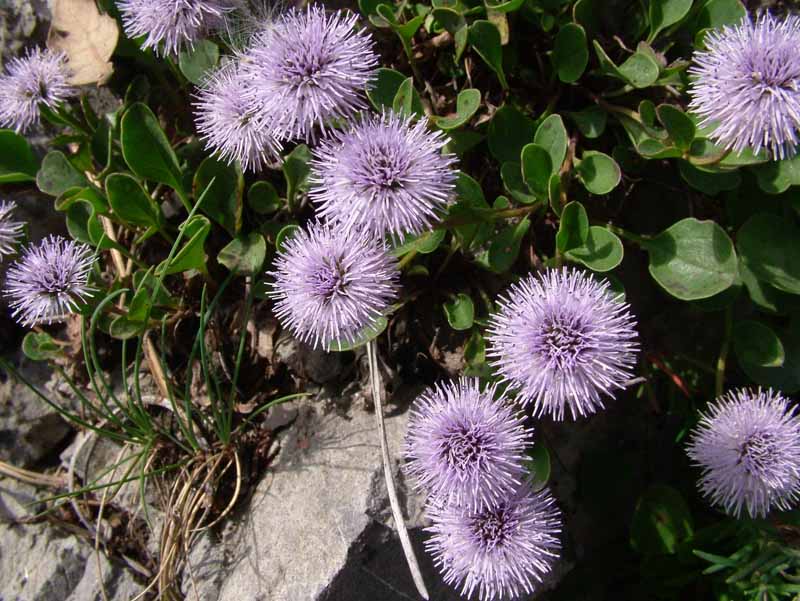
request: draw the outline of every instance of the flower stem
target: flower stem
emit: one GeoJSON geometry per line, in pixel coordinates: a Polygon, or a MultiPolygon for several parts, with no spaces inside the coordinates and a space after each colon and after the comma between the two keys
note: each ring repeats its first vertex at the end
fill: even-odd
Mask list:
{"type": "Polygon", "coordinates": [[[720,397],[724,391],[724,385],[727,356],[729,351],[732,332],[733,319],[731,307],[727,307],[725,311],[724,320],[724,326],[723,339],[716,365],[715,384],[715,397],[720,397]]]}
{"type": "Polygon", "coordinates": [[[367,343],[367,353],[370,370],[370,378],[380,441],[383,466],[389,500],[395,525],[397,529],[405,557],[418,592],[423,599],[428,600],[429,595],[424,583],[402,514],[395,486],[392,467],[390,461],[386,435],[380,386],[380,375],[378,369],[376,343],[374,339],[367,343]]]}

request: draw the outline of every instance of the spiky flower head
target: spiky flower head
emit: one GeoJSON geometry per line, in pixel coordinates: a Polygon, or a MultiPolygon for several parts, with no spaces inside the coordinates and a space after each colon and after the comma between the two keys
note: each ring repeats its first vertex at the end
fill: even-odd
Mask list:
{"type": "Polygon", "coordinates": [[[357,16],[339,10],[328,15],[322,6],[308,6],[306,11],[291,9],[255,36],[242,61],[244,67],[252,70],[256,77],[253,88],[256,100],[260,103],[263,117],[286,139],[315,140],[317,127],[324,130],[332,120],[350,118],[357,111],[365,107],[363,100],[365,86],[372,78],[378,62],[371,37],[366,31],[357,29],[357,16]]]}
{"type": "Polygon", "coordinates": [[[141,48],[151,49],[157,54],[176,56],[182,48],[191,46],[211,30],[224,24],[224,16],[235,8],[235,0],[121,0],[117,4],[120,11],[126,35],[130,38],[146,36],[141,48]]]}
{"type": "Polygon", "coordinates": [[[796,155],[800,132],[800,15],[791,15],[779,20],[765,12],[754,21],[747,17],[735,26],[730,26],[708,33],[705,38],[706,49],[695,53],[694,64],[689,71],[694,80],[690,88],[691,110],[701,117],[700,126],[716,126],[710,136],[715,142],[738,153],[750,148],[755,154],[765,148],[774,159],[783,159],[796,155]]]}
{"type": "Polygon", "coordinates": [[[259,171],[266,163],[280,160],[281,144],[259,116],[259,108],[249,93],[251,86],[251,77],[240,69],[236,63],[229,63],[214,73],[201,87],[196,104],[196,127],[207,148],[217,152],[221,159],[230,163],[238,160],[243,170],[259,171]]]}
{"type": "Polygon", "coordinates": [[[410,117],[399,116],[390,112],[380,116],[367,117],[346,129],[335,132],[317,147],[311,165],[311,183],[310,198],[318,204],[318,215],[347,228],[365,228],[378,237],[390,236],[398,239],[407,234],[418,234],[432,227],[446,208],[453,194],[456,177],[454,156],[440,152],[449,140],[443,133],[430,131],[424,119],[414,123],[410,117]]]}
{"type": "Polygon", "coordinates": [[[528,484],[524,484],[498,504],[475,511],[465,510],[456,506],[432,502],[427,512],[432,524],[425,530],[433,534],[425,545],[448,584],[460,589],[462,595],[469,598],[476,590],[481,601],[511,599],[533,593],[553,567],[560,555],[561,514],[548,490],[534,492],[528,484]]]}
{"type": "Polygon", "coordinates": [[[0,202],[0,260],[14,253],[17,245],[22,236],[24,228],[24,223],[15,221],[13,217],[13,213],[17,205],[13,202],[5,202],[0,202]]]}
{"type": "Polygon", "coordinates": [[[6,276],[5,293],[14,318],[24,326],[30,326],[64,320],[67,314],[75,312],[78,306],[87,299],[92,290],[88,283],[89,276],[95,261],[94,251],[87,245],[52,234],[36,245],[29,246],[18,260],[9,267],[6,276]]]}
{"type": "Polygon", "coordinates": [[[711,404],[692,433],[687,450],[689,457],[703,470],[699,486],[704,496],[713,504],[732,516],[739,517],[745,509],[751,517],[764,517],[774,507],[789,509],[800,495],[800,418],[796,413],[796,405],[790,408],[789,401],[777,391],[741,389],[730,391],[711,404]]]}
{"type": "Polygon", "coordinates": [[[532,444],[532,429],[525,428],[522,415],[513,411],[503,397],[497,398],[496,385],[481,391],[479,379],[462,379],[458,382],[440,384],[423,392],[415,401],[411,409],[405,443],[406,472],[414,482],[417,489],[422,490],[446,504],[453,504],[474,510],[496,503],[514,493],[526,475],[523,463],[526,452],[532,444]]]}
{"type": "Polygon", "coordinates": [[[0,126],[13,128],[18,133],[25,131],[40,121],[40,107],[55,108],[75,93],[68,82],[70,74],[65,53],[38,48],[27,52],[23,57],[15,57],[9,61],[5,72],[0,78],[0,126]]]}
{"type": "Polygon", "coordinates": [[[635,323],[628,306],[611,293],[608,282],[574,268],[563,268],[530,275],[512,286],[499,300],[500,311],[491,317],[487,342],[487,353],[502,379],[517,391],[518,400],[524,405],[533,403],[535,415],[547,414],[558,420],[562,420],[567,407],[573,419],[593,413],[603,406],[602,395],[611,396],[631,378],[637,351],[635,323]]]}
{"type": "Polygon", "coordinates": [[[361,331],[372,325],[382,316],[397,296],[397,282],[399,271],[396,262],[382,243],[364,232],[347,231],[317,222],[298,232],[285,242],[275,261],[271,294],[276,299],[275,314],[283,325],[302,341],[327,350],[337,341],[352,342],[361,331]]]}

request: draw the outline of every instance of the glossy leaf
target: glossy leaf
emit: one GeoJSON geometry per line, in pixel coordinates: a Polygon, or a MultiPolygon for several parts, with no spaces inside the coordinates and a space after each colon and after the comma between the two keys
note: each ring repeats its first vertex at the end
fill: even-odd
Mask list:
{"type": "Polygon", "coordinates": [[[638,500],[631,525],[631,545],[638,553],[659,555],[664,553],[672,554],[677,552],[679,544],[692,536],[694,530],[692,517],[687,503],[678,491],[666,485],[657,484],[650,487],[638,500]]]}
{"type": "Polygon", "coordinates": [[[194,175],[193,185],[195,196],[205,191],[200,208],[205,214],[221,226],[232,236],[236,236],[241,227],[242,219],[244,183],[243,173],[237,164],[230,165],[212,156],[205,159],[200,165],[194,175]]]}
{"type": "Polygon", "coordinates": [[[395,70],[387,68],[381,68],[377,70],[375,80],[368,85],[366,91],[368,98],[377,111],[393,108],[394,100],[401,85],[406,80],[406,76],[395,70]]]}
{"type": "Polygon", "coordinates": [[[744,365],[762,367],[779,367],[783,365],[785,360],[785,354],[782,342],[778,336],[769,326],[754,320],[736,321],[733,330],[733,346],[740,363],[744,365]]]}
{"type": "Polygon", "coordinates": [[[212,41],[206,39],[202,39],[194,42],[191,46],[180,51],[178,64],[181,72],[187,80],[196,85],[202,84],[208,75],[216,66],[219,61],[219,47],[212,41]]]}
{"type": "Polygon", "coordinates": [[[257,213],[266,215],[274,213],[282,206],[282,202],[275,187],[269,181],[256,181],[249,189],[247,195],[248,207],[257,213]]]}
{"type": "Polygon", "coordinates": [[[88,182],[84,175],[75,168],[61,151],[51,151],[44,158],[36,176],[36,183],[40,191],[53,196],[59,196],[71,188],[88,186],[88,182]]]}
{"type": "Polygon", "coordinates": [[[231,271],[240,275],[257,275],[261,271],[266,255],[266,243],[262,235],[255,231],[245,235],[240,235],[235,238],[220,251],[217,257],[218,262],[226,267],[231,271]]]}
{"type": "Polygon", "coordinates": [[[471,298],[467,294],[459,293],[451,302],[447,302],[443,306],[449,325],[456,330],[467,330],[471,328],[474,320],[474,305],[471,298]]]}
{"type": "Polygon", "coordinates": [[[546,198],[548,194],[548,190],[549,180],[552,173],[552,162],[549,152],[544,148],[536,144],[528,144],[522,149],[521,158],[521,167],[523,180],[532,192],[539,198],[546,198]]]}
{"type": "Polygon", "coordinates": [[[39,169],[39,164],[34,155],[27,140],[22,136],[9,129],[0,129],[0,183],[30,182],[35,180],[39,169]]]}
{"type": "Polygon", "coordinates": [[[551,160],[551,173],[557,173],[565,159],[569,142],[568,135],[561,116],[557,114],[553,114],[546,118],[537,129],[534,138],[534,143],[547,150],[551,160]]]}
{"type": "Polygon", "coordinates": [[[476,89],[470,88],[461,91],[457,96],[456,109],[455,115],[447,117],[435,117],[435,122],[438,127],[444,130],[449,130],[457,128],[468,122],[479,108],[481,100],[481,92],[476,89]]]}
{"type": "Polygon", "coordinates": [[[613,190],[619,183],[621,179],[621,170],[613,158],[603,153],[594,151],[586,151],[580,161],[576,161],[576,170],[578,177],[588,191],[594,194],[600,195],[607,194],[613,190]]]}
{"type": "Polygon", "coordinates": [[[577,81],[585,70],[588,63],[589,55],[586,33],[583,27],[576,23],[568,23],[561,28],[556,36],[552,56],[559,79],[565,83],[572,83],[577,81]]]}
{"type": "Polygon", "coordinates": [[[519,162],[522,149],[525,145],[533,141],[536,130],[534,121],[511,105],[505,104],[496,111],[489,125],[488,136],[488,143],[491,154],[500,162],[519,162]]]}
{"type": "Polygon", "coordinates": [[[160,207],[156,204],[148,193],[144,190],[136,179],[129,175],[122,173],[113,173],[107,177],[105,182],[108,201],[116,216],[124,222],[135,226],[160,228],[164,222],[160,207]]]}
{"type": "Polygon", "coordinates": [[[208,219],[201,215],[195,215],[181,225],[183,233],[183,245],[168,265],[163,261],[158,270],[159,274],[163,271],[166,275],[184,272],[189,270],[206,271],[206,257],[204,249],[205,241],[211,229],[211,225],[208,219]]]}
{"type": "Polygon", "coordinates": [[[650,0],[649,7],[650,34],[647,40],[651,41],[655,39],[660,31],[677,23],[687,15],[692,6],[693,0],[650,0]]]}
{"type": "Polygon", "coordinates": [[[590,269],[597,272],[607,272],[616,268],[622,261],[624,254],[624,247],[620,239],[612,232],[601,226],[591,226],[584,244],[566,251],[565,256],[569,259],[581,263],[590,269]]]}
{"type": "Polygon", "coordinates": [[[743,263],[758,279],[780,290],[793,294],[800,294],[800,241],[800,229],[784,219],[775,215],[766,213],[758,213],[749,219],[740,229],[737,235],[737,248],[743,263]]]}
{"type": "Polygon", "coordinates": [[[556,246],[559,251],[563,253],[571,249],[583,246],[587,241],[589,233],[589,220],[585,209],[581,203],[574,201],[569,203],[564,207],[560,217],[559,229],[556,238],[556,246]]]}
{"type": "Polygon", "coordinates": [[[500,32],[494,24],[489,21],[481,20],[476,20],[469,28],[469,32],[468,39],[470,44],[486,63],[496,74],[503,88],[507,90],[508,86],[503,68],[502,59],[502,52],[500,32]]]}

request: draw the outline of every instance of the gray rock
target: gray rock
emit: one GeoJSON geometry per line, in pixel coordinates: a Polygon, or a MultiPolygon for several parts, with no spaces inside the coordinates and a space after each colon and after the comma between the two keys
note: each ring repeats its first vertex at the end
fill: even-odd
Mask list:
{"type": "Polygon", "coordinates": [[[8,56],[16,54],[26,45],[32,43],[39,43],[44,41],[46,30],[46,25],[50,18],[48,7],[46,0],[4,0],[0,4],[0,59],[5,62],[8,56]]]}

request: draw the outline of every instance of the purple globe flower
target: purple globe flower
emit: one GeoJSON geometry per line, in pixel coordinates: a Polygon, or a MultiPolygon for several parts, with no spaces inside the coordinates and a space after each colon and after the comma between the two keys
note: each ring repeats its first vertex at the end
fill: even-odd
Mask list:
{"type": "Polygon", "coordinates": [[[558,420],[562,420],[567,406],[573,419],[590,414],[603,407],[601,397],[624,387],[624,383],[631,378],[637,351],[635,321],[628,310],[629,306],[614,297],[606,281],[598,281],[591,275],[572,268],[564,268],[537,275],[533,274],[511,286],[505,297],[499,297],[500,311],[491,317],[488,336],[487,353],[502,379],[516,389],[518,398],[523,405],[533,403],[535,415],[547,414],[558,420]]]}
{"type": "Polygon", "coordinates": [[[512,411],[503,398],[495,400],[496,386],[481,391],[478,379],[462,379],[458,383],[450,382],[427,390],[418,397],[411,409],[405,442],[406,472],[415,483],[415,488],[423,490],[443,503],[461,506],[474,510],[496,503],[513,494],[525,477],[526,471],[523,465],[525,454],[532,444],[532,429],[525,429],[521,415],[512,411]]]}
{"type": "Polygon", "coordinates": [[[426,530],[433,536],[424,544],[448,584],[460,589],[462,596],[469,597],[477,590],[480,601],[516,598],[524,593],[532,594],[559,558],[561,546],[559,538],[562,527],[561,516],[553,498],[547,489],[534,493],[528,484],[524,484],[514,493],[496,505],[473,511],[466,511],[454,505],[432,503],[427,511],[432,523],[426,530]]]}
{"type": "Polygon", "coordinates": [[[283,325],[292,331],[295,336],[314,347],[320,346],[328,351],[336,341],[353,342],[358,334],[383,315],[397,296],[397,280],[399,273],[396,262],[381,243],[366,233],[335,229],[326,224],[314,223],[306,230],[301,230],[287,241],[275,262],[271,295],[276,299],[275,313],[283,325]]]}
{"type": "Polygon", "coordinates": [[[266,163],[279,161],[280,157],[281,145],[259,116],[259,107],[248,95],[252,80],[234,63],[230,63],[219,70],[204,83],[198,95],[196,105],[196,125],[198,132],[208,148],[217,152],[221,159],[231,163],[238,160],[243,170],[259,171],[266,163]]]}
{"type": "Polygon", "coordinates": [[[13,220],[13,212],[16,208],[15,202],[0,202],[0,260],[7,256],[14,254],[17,245],[22,236],[24,228],[24,223],[13,220]]]}
{"type": "Polygon", "coordinates": [[[446,208],[453,194],[456,177],[454,156],[440,153],[448,140],[442,133],[430,131],[424,119],[413,123],[410,117],[402,117],[390,113],[363,119],[346,130],[335,132],[316,149],[311,164],[311,199],[319,205],[318,215],[347,228],[365,228],[378,237],[391,236],[398,239],[406,234],[419,234],[432,227],[446,208]]]}
{"type": "Polygon", "coordinates": [[[50,323],[63,320],[67,314],[75,312],[79,304],[85,301],[92,289],[88,284],[89,275],[95,262],[94,252],[89,246],[51,234],[36,246],[28,246],[21,258],[10,266],[6,275],[5,293],[14,318],[26,327],[42,323],[50,323]]]}
{"type": "Polygon", "coordinates": [[[327,16],[322,6],[309,6],[305,12],[290,10],[269,27],[256,35],[242,62],[256,77],[253,87],[255,100],[260,103],[263,117],[285,139],[315,140],[317,126],[324,130],[332,119],[349,119],[357,111],[365,107],[363,100],[366,85],[372,78],[378,62],[371,37],[366,31],[356,29],[357,16],[339,11],[327,16]]]}
{"type": "Polygon", "coordinates": [[[700,422],[691,435],[687,451],[689,456],[703,470],[699,486],[703,494],[712,504],[721,508],[728,514],[739,517],[745,508],[751,517],[765,517],[772,507],[789,510],[800,494],[800,420],[796,406],[789,408],[789,401],[778,392],[741,389],[729,392],[716,400],[701,417],[700,422]]]}
{"type": "Polygon", "coordinates": [[[700,126],[717,126],[710,135],[715,142],[738,153],[748,148],[757,154],[762,148],[767,150],[774,159],[784,159],[796,155],[800,125],[800,16],[790,15],[780,22],[768,13],[764,13],[754,22],[747,17],[737,26],[710,32],[705,37],[706,50],[694,54],[694,65],[688,72],[695,77],[690,89],[691,100],[690,108],[701,117],[700,126]]]}
{"type": "Polygon", "coordinates": [[[151,48],[156,54],[177,55],[184,46],[190,46],[208,32],[224,24],[224,16],[235,8],[234,0],[121,0],[117,4],[120,11],[126,35],[130,38],[146,36],[141,47],[145,49],[151,48]]]}
{"type": "Polygon", "coordinates": [[[46,106],[52,110],[74,94],[74,89],[67,83],[70,76],[66,61],[68,57],[63,53],[37,48],[28,52],[24,57],[13,58],[9,61],[5,72],[0,78],[0,126],[13,128],[18,133],[25,131],[40,121],[40,106],[46,106]]]}

